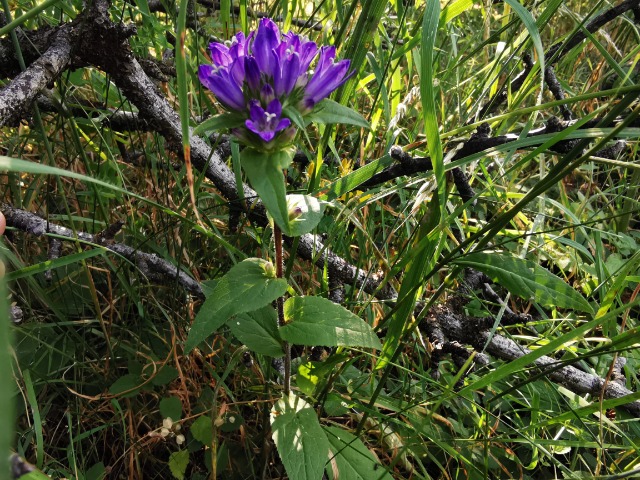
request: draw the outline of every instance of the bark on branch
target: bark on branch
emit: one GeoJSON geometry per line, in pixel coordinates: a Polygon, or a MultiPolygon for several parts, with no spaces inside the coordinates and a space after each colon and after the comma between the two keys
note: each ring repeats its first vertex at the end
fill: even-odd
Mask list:
{"type": "Polygon", "coordinates": [[[98,245],[114,252],[133,263],[148,279],[162,283],[167,283],[174,281],[181,285],[192,294],[200,298],[204,297],[202,289],[199,283],[186,273],[171,263],[153,254],[146,253],[121,243],[113,243],[107,235],[95,235],[80,231],[75,235],[72,229],[49,222],[37,215],[5,204],[2,209],[7,221],[7,225],[36,236],[42,236],[49,233],[64,237],[72,241],[78,239],[83,242],[98,245]]]}
{"type": "MultiPolygon", "coordinates": [[[[499,334],[491,336],[490,329],[479,329],[477,324],[473,320],[441,308],[429,321],[435,324],[427,328],[430,330],[437,326],[438,330],[444,333],[449,342],[453,341],[471,345],[479,351],[483,349],[487,353],[495,357],[508,361],[519,359],[532,351],[499,334]]],[[[605,399],[618,399],[634,393],[619,383],[613,381],[607,382],[605,378],[585,372],[573,366],[562,366],[557,360],[547,356],[540,356],[530,365],[547,378],[564,386],[572,392],[582,395],[589,394],[597,399],[603,391],[605,399]]],[[[640,401],[636,400],[623,405],[623,408],[636,417],[640,417],[640,401]]]]}
{"type": "MultiPolygon", "coordinates": [[[[611,21],[628,11],[635,11],[640,8],[640,0],[625,0],[616,6],[609,9],[593,18],[583,27],[584,29],[577,32],[566,41],[558,42],[550,47],[545,54],[547,65],[545,69],[545,81],[546,81],[557,100],[562,98],[556,94],[555,85],[548,83],[554,79],[553,70],[550,74],[546,70],[550,68],[562,58],[567,53],[588,37],[583,30],[593,33],[611,21]]],[[[496,111],[500,105],[506,101],[507,97],[505,90],[508,83],[505,83],[497,94],[492,98],[488,102],[480,111],[478,118],[482,119],[488,114],[496,111]]],[[[524,55],[523,59],[525,66],[524,70],[514,79],[510,83],[511,92],[514,93],[518,91],[522,85],[524,79],[533,65],[530,57],[524,55]]],[[[568,112],[565,107],[560,109],[566,120],[568,112]]]]}
{"type": "Polygon", "coordinates": [[[24,116],[25,110],[42,90],[62,73],[71,61],[71,43],[67,29],[61,29],[57,33],[53,42],[43,55],[31,64],[25,71],[21,73],[7,86],[0,91],[0,127],[17,124],[24,116]]]}

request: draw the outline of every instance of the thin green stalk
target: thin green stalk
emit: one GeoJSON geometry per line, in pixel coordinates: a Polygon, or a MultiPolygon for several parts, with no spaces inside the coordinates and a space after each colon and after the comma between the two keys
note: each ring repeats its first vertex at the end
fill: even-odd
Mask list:
{"type": "Polygon", "coordinates": [[[616,231],[620,233],[625,233],[628,229],[632,214],[633,213],[638,202],[637,200],[638,186],[640,182],[640,169],[635,169],[635,165],[629,163],[626,168],[629,170],[634,169],[630,180],[628,183],[629,187],[629,190],[623,203],[623,207],[622,209],[623,213],[616,223],[616,231]]]}
{"type": "Polygon", "coordinates": [[[21,25],[28,20],[34,17],[47,8],[59,2],[61,0],[46,0],[46,1],[30,10],[24,14],[10,22],[6,25],[0,28],[0,37],[13,30],[21,25]]]}
{"type": "MultiPolygon", "coordinates": [[[[14,428],[14,415],[13,388],[8,387],[0,388],[0,421],[4,427],[0,431],[0,478],[9,478],[9,452],[13,442],[14,428]]],[[[6,297],[5,284],[4,278],[0,278],[0,384],[5,386],[14,385],[14,381],[12,369],[11,348],[11,336],[10,321],[8,309],[9,307],[6,297]]]]}

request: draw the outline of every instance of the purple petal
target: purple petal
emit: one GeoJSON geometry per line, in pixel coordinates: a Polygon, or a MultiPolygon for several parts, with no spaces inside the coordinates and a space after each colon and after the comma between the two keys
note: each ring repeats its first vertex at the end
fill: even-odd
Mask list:
{"type": "Polygon", "coordinates": [[[229,71],[231,75],[238,86],[239,85],[242,89],[242,86],[245,80],[245,73],[244,62],[242,58],[233,61],[235,62],[230,66],[229,71]]]}
{"type": "Polygon", "coordinates": [[[316,56],[318,52],[318,48],[314,41],[307,41],[298,48],[298,52],[300,56],[300,71],[307,71],[311,63],[316,56]]]}
{"type": "Polygon", "coordinates": [[[311,98],[315,104],[329,96],[332,92],[343,84],[352,74],[346,75],[350,65],[350,60],[343,60],[337,63],[329,65],[325,63],[322,69],[317,70],[313,76],[309,81],[305,89],[305,98],[311,98]]]}
{"type": "Polygon", "coordinates": [[[250,120],[246,120],[245,123],[246,126],[249,130],[258,135],[266,142],[269,142],[275,137],[276,131],[266,130],[264,128],[263,122],[261,122],[250,120]]]}
{"type": "Polygon", "coordinates": [[[252,100],[250,106],[249,114],[252,121],[257,123],[264,119],[265,110],[260,106],[260,103],[256,100],[252,100]]]}
{"type": "Polygon", "coordinates": [[[241,57],[247,55],[247,40],[242,32],[238,32],[231,40],[231,45],[229,48],[229,52],[232,58],[236,59],[241,57]]]}
{"type": "Polygon", "coordinates": [[[276,132],[279,132],[283,130],[291,125],[291,120],[287,118],[282,118],[278,123],[275,129],[276,132]]]}
{"type": "Polygon", "coordinates": [[[250,90],[257,93],[260,87],[260,71],[257,62],[253,56],[244,56],[245,72],[245,76],[247,84],[250,90]]]}
{"type": "Polygon", "coordinates": [[[214,42],[210,44],[210,52],[213,64],[219,67],[225,67],[229,65],[232,61],[231,56],[229,53],[229,49],[224,45],[218,42],[214,42]]]}
{"type": "Polygon", "coordinates": [[[335,57],[336,51],[335,46],[324,46],[320,48],[320,53],[318,63],[315,69],[316,72],[323,71],[328,66],[332,64],[335,57]]]}
{"type": "Polygon", "coordinates": [[[280,48],[276,49],[271,52],[272,62],[272,66],[273,86],[276,97],[281,97],[284,91],[283,85],[282,74],[282,63],[281,58],[284,58],[279,55],[278,50],[282,50],[280,48]]]}
{"type": "Polygon", "coordinates": [[[277,133],[285,129],[291,125],[290,119],[286,118],[280,118],[282,111],[282,105],[278,99],[274,99],[269,104],[266,111],[262,108],[256,99],[251,102],[249,114],[250,118],[245,121],[245,125],[247,129],[256,134],[265,142],[269,142],[274,139],[277,133]]]}
{"type": "Polygon", "coordinates": [[[282,113],[282,107],[281,103],[278,99],[274,99],[268,104],[267,108],[267,112],[271,114],[275,114],[276,118],[280,117],[282,113]]]}
{"type": "Polygon", "coordinates": [[[298,79],[301,74],[306,75],[306,70],[301,70],[300,65],[299,55],[295,52],[285,62],[282,68],[282,78],[284,89],[284,95],[290,95],[294,88],[298,79]]]}
{"type": "Polygon", "coordinates": [[[280,42],[280,34],[277,26],[271,19],[263,18],[260,22],[257,33],[253,42],[252,50],[261,71],[267,74],[267,76],[272,76],[272,50],[276,48],[280,42]]]}
{"type": "Polygon", "coordinates": [[[210,65],[201,65],[198,72],[199,78],[205,87],[212,91],[220,102],[226,107],[231,110],[244,110],[246,102],[243,93],[240,87],[229,74],[229,72],[223,69],[216,70],[210,65]]]}

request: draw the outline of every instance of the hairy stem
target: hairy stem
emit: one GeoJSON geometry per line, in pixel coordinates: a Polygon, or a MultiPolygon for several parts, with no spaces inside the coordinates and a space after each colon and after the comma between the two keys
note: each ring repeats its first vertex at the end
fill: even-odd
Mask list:
{"type": "MultiPolygon", "coordinates": [[[[274,235],[276,266],[276,274],[277,278],[283,278],[283,245],[282,232],[278,225],[274,223],[274,235]]],[[[289,342],[283,342],[283,348],[285,353],[284,360],[284,393],[288,396],[290,391],[291,371],[291,348],[289,342]]],[[[284,312],[284,297],[282,296],[276,299],[278,322],[278,326],[281,327],[285,325],[284,312]]]]}

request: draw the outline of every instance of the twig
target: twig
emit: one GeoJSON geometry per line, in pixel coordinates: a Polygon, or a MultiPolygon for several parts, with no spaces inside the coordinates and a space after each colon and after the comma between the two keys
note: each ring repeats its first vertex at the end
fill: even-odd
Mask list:
{"type": "Polygon", "coordinates": [[[116,253],[130,261],[138,267],[141,273],[151,280],[165,283],[174,281],[183,286],[187,291],[200,298],[205,298],[200,284],[187,274],[172,264],[154,254],[145,253],[122,243],[115,243],[103,236],[79,231],[76,238],[72,229],[49,222],[37,215],[5,204],[1,207],[7,221],[7,225],[36,236],[41,236],[48,233],[73,240],[78,239],[84,242],[102,246],[116,253]]]}
{"type": "MultiPolygon", "coordinates": [[[[556,100],[563,100],[565,97],[564,91],[557,78],[555,74],[555,71],[551,65],[545,68],[544,80],[546,84],[556,100]]],[[[570,109],[566,104],[559,105],[559,107],[564,120],[570,120],[573,118],[573,114],[570,109]]]]}
{"type": "Polygon", "coordinates": [[[42,56],[31,64],[25,71],[16,76],[11,83],[0,91],[0,127],[8,125],[15,125],[24,116],[24,111],[31,103],[39,92],[60,75],[71,61],[71,42],[66,30],[61,29],[56,36],[54,42],[42,56]]]}
{"type": "MultiPolygon", "coordinates": [[[[595,17],[583,27],[591,34],[603,26],[629,10],[635,11],[639,8],[640,0],[625,0],[625,1],[595,17]]],[[[553,45],[548,50],[545,54],[545,59],[547,63],[546,69],[550,68],[553,64],[558,62],[567,52],[587,38],[586,34],[582,30],[574,34],[567,42],[559,42],[553,45]]],[[[483,118],[488,114],[496,111],[499,106],[507,99],[506,83],[500,90],[482,109],[478,116],[479,118],[483,118]]],[[[516,78],[512,80],[510,86],[511,92],[517,92],[522,85],[525,78],[532,66],[529,65],[525,57],[522,58],[525,63],[525,68],[516,78]]],[[[548,74],[545,70],[545,79],[548,74]]],[[[562,112],[564,117],[566,112],[562,112]]]]}

